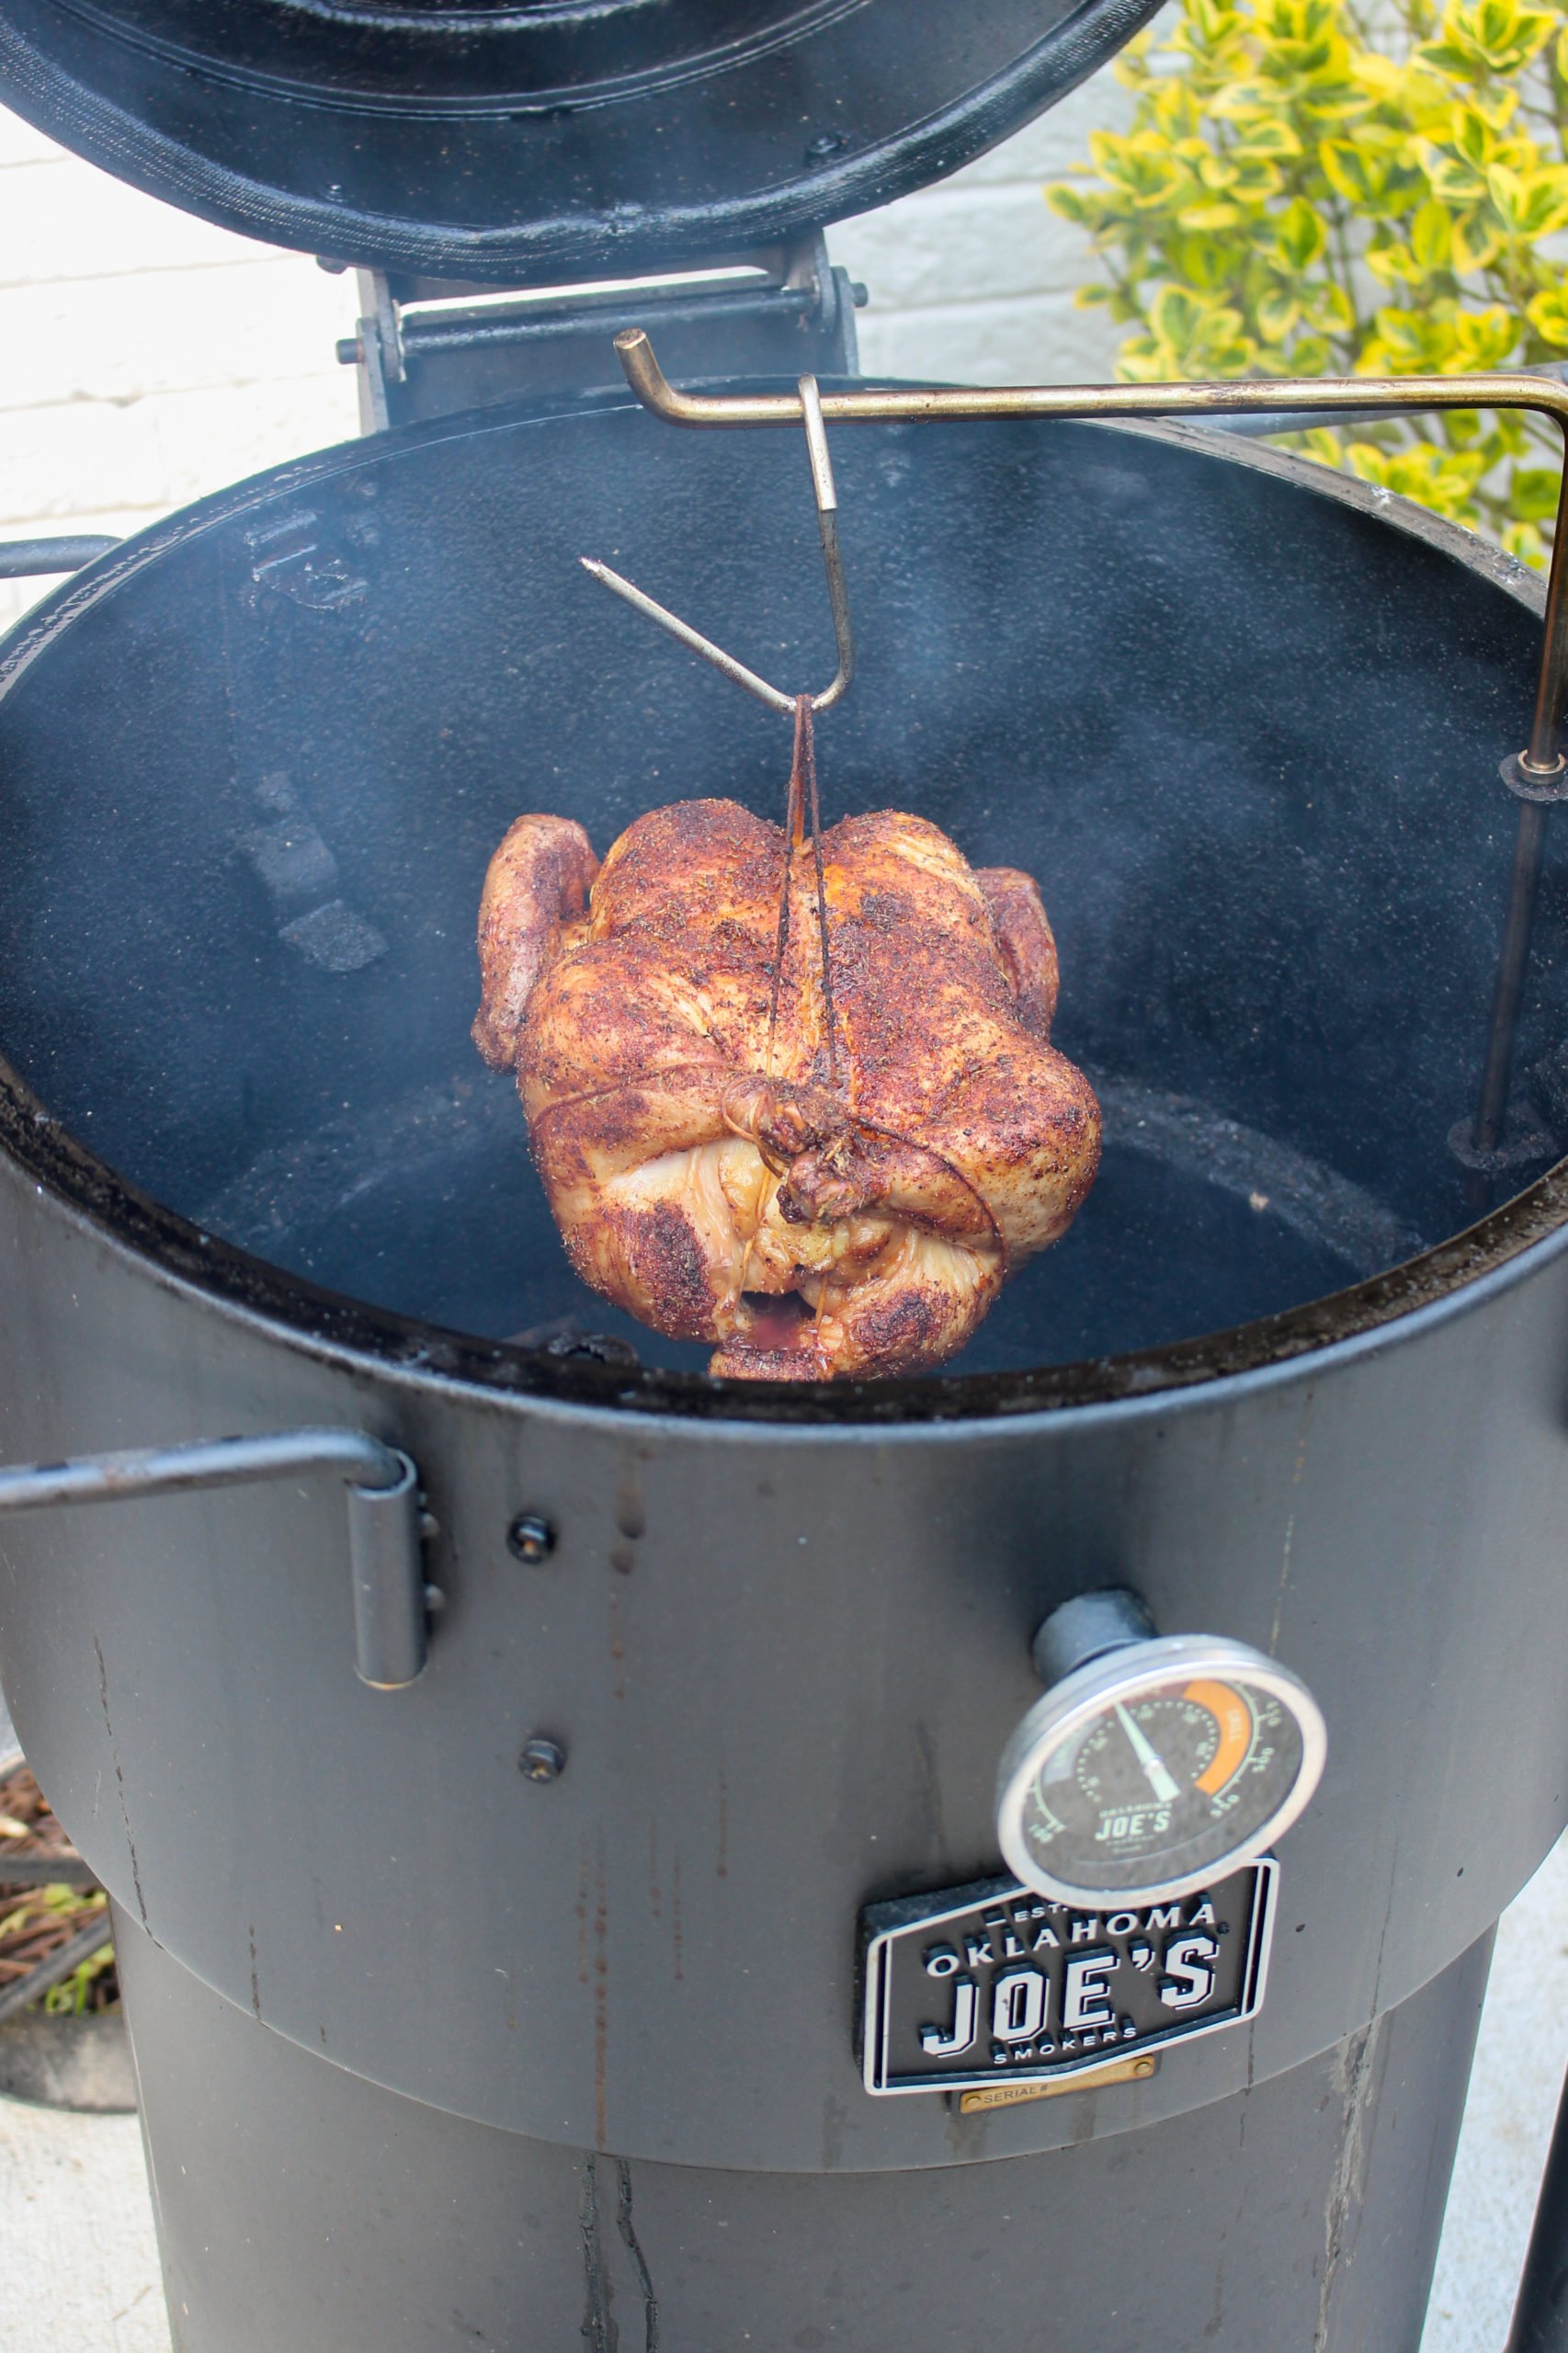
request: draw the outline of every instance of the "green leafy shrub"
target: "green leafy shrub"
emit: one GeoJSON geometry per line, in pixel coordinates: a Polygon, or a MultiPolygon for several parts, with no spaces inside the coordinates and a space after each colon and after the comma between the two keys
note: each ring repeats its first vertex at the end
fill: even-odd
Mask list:
{"type": "MultiPolygon", "coordinates": [[[[1568,355],[1568,31],[1562,10],[1494,0],[1381,0],[1370,21],[1345,0],[1184,0],[1168,39],[1142,34],[1116,69],[1137,95],[1131,131],[1091,137],[1092,162],[1047,192],[1053,208],[1087,232],[1109,278],[1080,293],[1133,329],[1119,352],[1119,374],[1132,381],[1271,375],[1452,373],[1557,360],[1568,355]]],[[[1556,500],[1560,451],[1544,419],[1457,411],[1444,416],[1301,436],[1315,455],[1497,536],[1515,555],[1540,564],[1556,500]]]]}

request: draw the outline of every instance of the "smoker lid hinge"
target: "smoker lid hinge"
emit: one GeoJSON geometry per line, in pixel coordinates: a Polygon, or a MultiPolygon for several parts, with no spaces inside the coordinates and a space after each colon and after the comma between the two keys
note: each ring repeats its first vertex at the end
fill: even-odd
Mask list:
{"type": "Polygon", "coordinates": [[[337,345],[338,359],[358,369],[361,431],[368,433],[517,396],[551,398],[624,386],[611,345],[616,333],[631,325],[658,332],[680,374],[689,377],[756,374],[854,376],[858,367],[854,313],[867,294],[828,258],[824,238],[816,233],[648,277],[552,285],[492,286],[363,269],[357,273],[360,310],[356,334],[337,345]]]}

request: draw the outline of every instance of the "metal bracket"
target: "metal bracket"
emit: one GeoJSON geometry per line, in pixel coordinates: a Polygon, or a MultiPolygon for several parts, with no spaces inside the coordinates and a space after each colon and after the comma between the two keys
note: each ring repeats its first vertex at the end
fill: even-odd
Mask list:
{"type": "Polygon", "coordinates": [[[200,1490],[332,1470],[346,1482],[358,1675],[371,1688],[394,1691],[413,1683],[426,1662],[431,1594],[425,1582],[422,1545],[424,1528],[418,1471],[409,1456],[358,1428],[308,1427],[258,1437],[233,1437],[165,1448],[99,1454],[57,1462],[0,1468],[0,1513],[200,1490]]]}
{"type": "Polygon", "coordinates": [[[1524,753],[1507,756],[1500,764],[1499,773],[1506,788],[1522,801],[1548,805],[1568,799],[1568,759],[1560,752],[1554,764],[1542,768],[1539,767],[1524,753]]]}
{"type": "Polygon", "coordinates": [[[853,311],[867,297],[829,257],[819,233],[646,278],[540,286],[494,286],[367,270],[357,272],[360,312],[355,336],[337,345],[338,358],[358,369],[361,430],[367,433],[516,395],[551,396],[619,386],[619,376],[607,347],[610,332],[633,324],[655,326],[685,371],[697,374],[854,375],[858,368],[853,311]]]}

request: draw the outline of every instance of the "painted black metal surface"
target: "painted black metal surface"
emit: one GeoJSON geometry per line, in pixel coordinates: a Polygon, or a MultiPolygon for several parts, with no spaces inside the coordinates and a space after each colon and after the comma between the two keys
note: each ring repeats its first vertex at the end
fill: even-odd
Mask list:
{"type": "MultiPolygon", "coordinates": [[[[683,438],[615,409],[462,422],[316,460],[215,502],[80,577],[8,644],[2,678],[4,1046],[30,1083],[5,1095],[0,1452],[12,1459],[341,1420],[406,1448],[426,1476],[444,1609],[419,1683],[390,1699],[354,1683],[339,1507],[282,1488],[17,1525],[0,1562],[0,1651],[20,1733],[81,1851],[178,1962],[290,2041],[443,2110],[621,2156],[781,2173],[942,2168],[1198,2112],[1354,2036],[1483,1935],[1562,1826],[1568,1636],[1555,1573],[1564,1479],[1564,1178],[1550,1174],[1470,1233],[1442,1142],[1479,1054],[1512,813],[1490,754],[1528,693],[1535,622],[1519,576],[1438,526],[1391,531],[1362,494],[1165,433],[869,434],[835,453],[868,658],[824,757],[845,807],[915,793],[974,854],[1038,867],[1063,932],[1066,1045],[1090,1062],[1185,1213],[1106,1189],[1127,1355],[1070,1362],[1066,1317],[1019,1290],[1018,1358],[967,1377],[783,1397],[491,1336],[576,1313],[551,1229],[526,1222],[521,1124],[493,1185],[474,1186],[462,1131],[492,1132],[465,1052],[473,895],[498,831],[525,801],[583,814],[599,836],[675,791],[732,790],[768,806],[784,753],[766,718],[561,586],[583,540],[655,575],[772,672],[820,662],[823,623],[798,449],[683,438]],[[1330,1716],[1330,1775],[1290,1842],[1271,1992],[1256,2021],[1167,2052],[1155,2080],[1108,2087],[1074,2124],[1055,2100],[974,2118],[865,2095],[855,2050],[854,1923],[862,1905],[992,1875],[999,1745],[1034,1694],[1029,1638],[1069,1594],[1125,1581],[1166,1628],[1221,1627],[1301,1671],[1330,1716]],[[1211,1336],[1244,1258],[1226,1217],[1258,1236],[1265,1321],[1211,1336]],[[1349,1290],[1267,1242],[1280,1189],[1288,1245],[1330,1234],[1349,1290]],[[408,1888],[441,1881],[440,1921],[411,1915],[408,1888]],[[554,1541],[520,1558],[508,1532],[537,1518],[554,1541]],[[1256,692],[1261,645],[1280,649],[1274,699],[1256,692]],[[535,1779],[518,1759],[547,1741],[564,1763],[535,1779]]],[[[1551,871],[1528,1016],[1528,1058],[1559,1037],[1562,881],[1551,871]]]]}
{"type": "Polygon", "coordinates": [[[595,0],[595,6],[368,4],[354,0],[7,0],[0,15],[0,98],[56,138],[131,183],[243,233],[347,260],[480,280],[627,270],[721,256],[882,204],[957,167],[1052,103],[1113,54],[1153,11],[1146,0],[595,0]]]}
{"type": "Polygon", "coordinates": [[[14,1348],[0,1440],[9,1454],[169,1430],[354,1416],[416,1458],[441,1531],[428,1559],[447,1599],[420,1681],[391,1698],[355,1681],[338,1499],[275,1486],[15,1523],[0,1561],[0,1655],[17,1730],[74,1841],[112,1891],[187,1968],[304,2048],[435,2105],[544,2137],[687,2163],[802,2171],[937,2165],[1054,2145],[1072,2131],[1059,2102],[955,2120],[929,2101],[868,2098],[855,2046],[855,1924],[862,1905],[994,1873],[994,1778],[1002,1740],[1036,1693],[1028,1642],[1055,1603],[1120,1571],[1166,1625],[1222,1625],[1297,1667],[1325,1705],[1332,1762],[1314,1803],[1290,1834],[1268,1997],[1254,2024],[1168,2053],[1154,2082],[1103,2092],[1092,2118],[1102,2134],[1204,2106],[1353,2033],[1485,1931],[1560,1831],[1568,1775],[1559,1697],[1568,1661],[1560,1579],[1568,1256],[1551,1241],[1403,1323],[1259,1376],[1035,1415],[867,1430],[659,1417],[481,1392],[435,1371],[324,1348],[148,1267],[5,1165],[0,1307],[14,1348]],[[518,1561],[506,1535],[524,1512],[556,1530],[542,1563],[518,1561]],[[565,1770],[540,1784],[517,1765],[533,1737],[560,1745],[565,1770]],[[434,1919],[408,1893],[440,1881],[434,1919]]]}
{"type": "MultiPolygon", "coordinates": [[[[345,2344],[417,2353],[434,2342],[548,2353],[729,2353],[737,2347],[917,2353],[1049,2342],[1052,2353],[1405,2352],[1418,2342],[1488,1958],[1489,1938],[1370,2031],[1222,2106],[1119,2138],[1007,2163],[829,2179],[648,2164],[498,2133],[395,2097],[283,2042],[189,1978],[121,1914],[117,1943],[132,2016],[167,2292],[185,2353],[334,2353],[345,2344]]],[[[1053,2099],[1081,2144],[1108,2093],[1053,2099]]]]}

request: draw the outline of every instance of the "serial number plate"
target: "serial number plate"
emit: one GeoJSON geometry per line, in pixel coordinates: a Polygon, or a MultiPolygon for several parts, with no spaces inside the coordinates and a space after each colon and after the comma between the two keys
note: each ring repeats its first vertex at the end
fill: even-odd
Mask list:
{"type": "Polygon", "coordinates": [[[1052,2080],[1217,2029],[1253,2017],[1262,2002],[1278,1865],[1267,1858],[1178,1901],[1096,1913],[1050,1902],[1008,1878],[866,1909],[862,2066],[868,2092],[890,2095],[1052,2080]]]}

